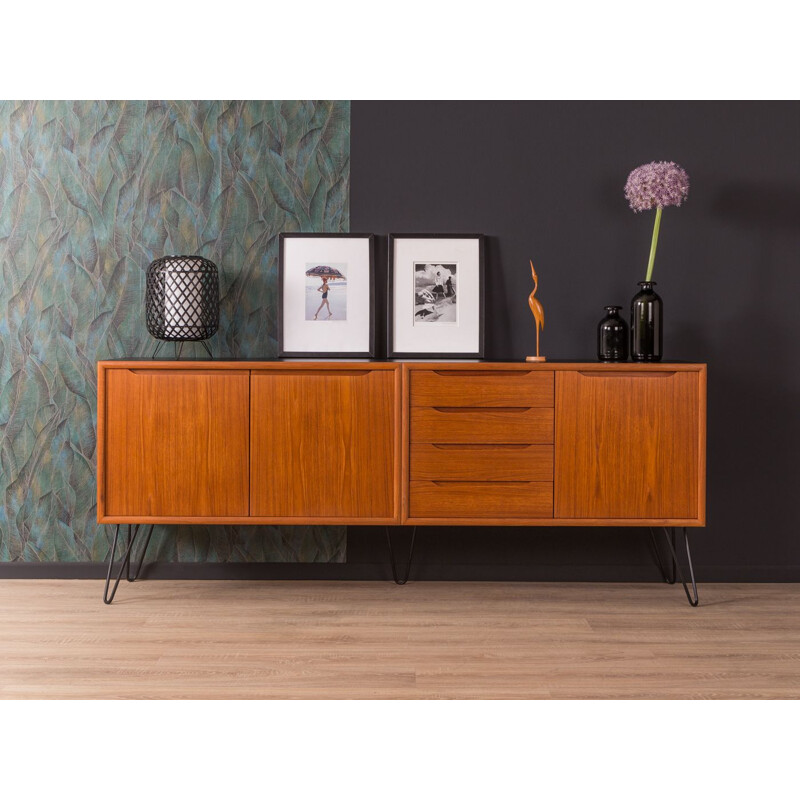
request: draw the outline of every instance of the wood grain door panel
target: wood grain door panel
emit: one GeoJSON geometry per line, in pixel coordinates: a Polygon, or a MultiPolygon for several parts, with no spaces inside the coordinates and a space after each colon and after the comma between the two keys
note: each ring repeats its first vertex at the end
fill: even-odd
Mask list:
{"type": "Polygon", "coordinates": [[[554,447],[549,445],[509,444],[501,445],[416,443],[411,445],[410,458],[410,476],[412,480],[498,481],[553,481],[554,447]]]}
{"type": "Polygon", "coordinates": [[[433,408],[414,407],[410,412],[411,442],[447,443],[554,443],[554,410],[550,408],[537,408],[515,407],[482,409],[441,407],[433,408]]]}
{"type": "Polygon", "coordinates": [[[461,482],[439,481],[410,481],[410,517],[431,518],[545,518],[553,516],[553,482],[461,482]]]}
{"type": "Polygon", "coordinates": [[[249,371],[143,369],[107,369],[106,376],[104,471],[105,511],[108,516],[154,516],[197,517],[246,516],[248,512],[249,371]]]}
{"type": "Polygon", "coordinates": [[[411,406],[511,407],[554,407],[554,372],[510,370],[506,371],[496,370],[480,373],[473,370],[461,372],[456,370],[448,369],[439,371],[416,370],[412,372],[410,394],[411,406]]]}
{"type": "Polygon", "coordinates": [[[395,370],[354,369],[340,372],[308,369],[295,371],[254,371],[251,377],[251,514],[255,516],[304,518],[308,520],[344,518],[384,519],[396,516],[395,499],[395,418],[397,397],[395,370]]]}
{"type": "Polygon", "coordinates": [[[679,371],[619,372],[613,373],[588,370],[559,372],[556,379],[556,518],[651,518],[696,518],[698,514],[699,430],[700,422],[699,377],[697,372],[679,371]]]}

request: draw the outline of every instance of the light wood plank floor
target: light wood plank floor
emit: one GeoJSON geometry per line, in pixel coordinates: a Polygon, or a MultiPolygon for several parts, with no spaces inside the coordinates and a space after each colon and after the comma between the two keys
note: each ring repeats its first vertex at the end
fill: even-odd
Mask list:
{"type": "Polygon", "coordinates": [[[661,584],[413,583],[401,588],[387,583],[162,581],[122,584],[112,607],[101,604],[102,583],[95,581],[0,580],[0,698],[800,698],[800,585],[702,584],[700,609],[690,609],[680,587],[661,584]]]}

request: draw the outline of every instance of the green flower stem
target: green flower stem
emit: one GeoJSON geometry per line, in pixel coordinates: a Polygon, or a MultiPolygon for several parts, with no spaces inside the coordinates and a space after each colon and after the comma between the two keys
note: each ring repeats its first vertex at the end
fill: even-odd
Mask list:
{"type": "Polygon", "coordinates": [[[662,212],[662,208],[658,206],[656,213],[648,265],[646,277],[647,282],[651,282],[658,240],[662,212]]]}

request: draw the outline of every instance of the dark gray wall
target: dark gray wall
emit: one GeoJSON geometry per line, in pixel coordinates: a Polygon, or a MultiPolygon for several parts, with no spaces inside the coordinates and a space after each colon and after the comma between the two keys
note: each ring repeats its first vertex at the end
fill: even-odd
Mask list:
{"type": "MultiPolygon", "coordinates": [[[[540,277],[539,296],[547,312],[541,352],[551,358],[593,359],[596,325],[606,303],[627,306],[645,272],[654,215],[634,215],[623,197],[623,187],[630,169],[652,160],[675,160],[689,171],[692,189],[685,207],[665,210],[654,276],[665,305],[665,352],[668,359],[704,361],[709,365],[708,442],[708,526],[692,537],[701,577],[716,579],[797,579],[800,575],[800,526],[796,495],[800,492],[800,314],[800,103],[635,102],[353,102],[351,125],[351,230],[375,232],[482,232],[488,235],[486,341],[488,358],[521,358],[532,351],[533,330],[526,300],[531,287],[528,259],[532,257],[540,277]]],[[[452,529],[428,533],[421,542],[420,576],[652,578],[652,561],[641,530],[452,529]]],[[[357,558],[368,533],[349,529],[348,560],[357,558]]]]}

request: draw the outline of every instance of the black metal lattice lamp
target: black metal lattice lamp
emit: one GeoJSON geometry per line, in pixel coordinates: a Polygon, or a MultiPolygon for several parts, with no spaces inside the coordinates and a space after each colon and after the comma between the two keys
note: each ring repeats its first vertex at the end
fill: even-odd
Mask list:
{"type": "Polygon", "coordinates": [[[217,267],[214,263],[200,256],[166,256],[152,262],[147,269],[146,294],[146,323],[148,332],[159,341],[153,353],[153,359],[166,341],[180,342],[182,352],[183,342],[196,341],[201,343],[210,356],[212,355],[206,341],[217,332],[219,324],[219,279],[217,267]]]}

